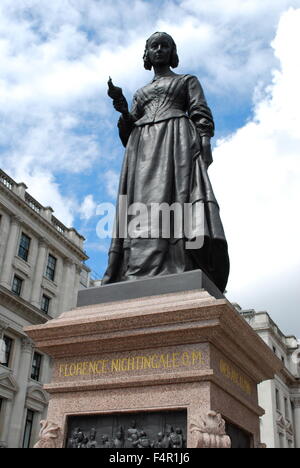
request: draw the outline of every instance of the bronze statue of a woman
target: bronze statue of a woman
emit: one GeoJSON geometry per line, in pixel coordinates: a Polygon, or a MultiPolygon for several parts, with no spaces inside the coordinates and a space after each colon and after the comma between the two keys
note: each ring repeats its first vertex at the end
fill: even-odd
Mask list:
{"type": "MultiPolygon", "coordinates": [[[[113,236],[109,254],[109,264],[103,279],[104,284],[183,272],[197,269],[201,269],[223,293],[227,283],[229,271],[229,262],[227,244],[219,213],[219,208],[213,192],[206,168],[212,163],[210,139],[214,134],[214,121],[197,77],[187,74],[176,74],[170,69],[177,67],[179,62],[176,45],[171,36],[165,33],[157,32],[147,40],[144,56],[144,67],[148,70],[154,69],[154,79],[135,93],[130,113],[121,89],[114,86],[110,79],[108,95],[112,98],[115,109],[122,114],[118,124],[120,137],[126,149],[119,185],[119,199],[126,200],[127,216],[120,216],[117,209],[115,228],[116,233],[124,232],[124,223],[129,225],[132,214],[129,207],[135,204],[145,207],[148,214],[146,230],[144,225],[140,235],[113,236]],[[168,237],[162,234],[163,229],[152,229],[150,211],[153,206],[170,206],[182,207],[200,204],[202,208],[203,241],[198,248],[187,248],[187,240],[184,229],[181,236],[174,236],[174,221],[168,237]]],[[[197,225],[199,212],[191,210],[193,214],[188,219],[190,224],[197,225]]]]}

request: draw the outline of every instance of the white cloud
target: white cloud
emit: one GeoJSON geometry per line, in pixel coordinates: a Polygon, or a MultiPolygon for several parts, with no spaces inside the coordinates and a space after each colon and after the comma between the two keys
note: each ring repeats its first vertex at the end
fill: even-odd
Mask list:
{"type": "Polygon", "coordinates": [[[84,200],[79,209],[81,219],[88,220],[94,216],[96,215],[96,211],[97,205],[92,194],[85,196],[84,200]]]}
{"type": "MultiPolygon", "coordinates": [[[[205,2],[194,0],[142,1],[70,0],[0,0],[0,165],[17,180],[26,182],[32,195],[45,205],[52,205],[58,218],[69,226],[76,214],[88,216],[94,211],[94,200],[92,192],[78,204],[76,190],[69,196],[57,182],[56,175],[80,174],[93,169],[98,158],[112,159],[115,148],[107,149],[108,144],[99,143],[99,136],[109,142],[112,137],[112,124],[117,118],[106,95],[106,85],[109,74],[128,95],[150,80],[151,74],[143,69],[142,60],[145,39],[156,30],[165,30],[175,36],[180,56],[180,72],[197,73],[204,85],[205,90],[223,97],[234,105],[247,101],[255,88],[254,119],[216,147],[211,173],[230,245],[232,268],[229,292],[237,302],[252,288],[254,301],[256,291],[268,283],[268,291],[275,271],[288,273],[299,264],[299,251],[295,247],[299,234],[298,208],[297,203],[299,180],[299,54],[297,48],[299,41],[299,11],[291,10],[283,15],[272,50],[270,46],[281,14],[291,6],[300,7],[300,0],[212,0],[205,2]],[[266,90],[266,84],[272,80],[271,86],[266,90]]],[[[115,199],[119,177],[113,167],[101,176],[108,195],[115,199]]]]}
{"type": "Polygon", "coordinates": [[[149,3],[139,0],[127,4],[122,0],[114,2],[91,0],[87,3],[82,1],[58,0],[47,1],[23,0],[2,0],[0,7],[0,25],[3,32],[0,37],[2,86],[0,90],[0,102],[9,106],[19,105],[23,102],[37,103],[42,100],[49,106],[67,106],[82,98],[87,98],[104,91],[109,73],[121,80],[133,91],[148,74],[144,72],[141,60],[146,37],[156,29],[164,29],[173,34],[178,44],[183,68],[200,68],[209,78],[208,83],[215,91],[221,92],[238,83],[238,90],[249,89],[258,75],[265,75],[273,58],[271,52],[266,45],[273,32],[281,12],[290,4],[298,4],[300,0],[275,2],[270,0],[228,1],[213,0],[204,3],[187,0],[179,2],[160,2],[159,10],[149,3]]]}
{"type": "Polygon", "coordinates": [[[22,170],[29,173],[33,171],[37,168],[47,169],[52,172],[58,171],[79,172],[87,168],[99,155],[100,151],[96,142],[94,134],[78,134],[77,131],[80,127],[80,123],[75,114],[64,112],[42,112],[41,109],[28,115],[28,119],[24,120],[24,115],[10,115],[0,130],[0,141],[3,147],[6,145],[7,151],[3,150],[1,158],[3,164],[12,172],[21,174],[22,170]]]}
{"type": "Polygon", "coordinates": [[[54,216],[63,222],[68,227],[72,226],[73,220],[73,213],[75,212],[77,205],[76,200],[73,198],[61,195],[59,185],[55,182],[54,177],[47,172],[36,171],[32,174],[28,174],[22,171],[22,179],[15,177],[16,181],[24,181],[28,187],[29,194],[35,198],[40,203],[44,206],[51,206],[54,210],[54,216]]]}
{"type": "MultiPolygon", "coordinates": [[[[212,169],[212,178],[220,204],[230,246],[232,269],[228,290],[231,299],[242,301],[243,296],[248,297],[250,290],[253,294],[253,304],[260,295],[266,302],[266,295],[270,294],[271,285],[290,276],[292,271],[299,269],[300,261],[300,250],[298,246],[300,235],[299,200],[300,164],[299,158],[300,138],[300,116],[298,111],[300,107],[300,60],[298,52],[298,46],[300,39],[300,10],[291,9],[282,15],[273,45],[274,52],[280,61],[281,67],[273,72],[273,80],[262,99],[255,104],[254,119],[225,140],[218,141],[215,151],[215,163],[212,169]],[[266,293],[262,294],[264,288],[266,293]]],[[[299,292],[294,288],[294,308],[299,309],[299,292]]],[[[284,309],[284,303],[277,302],[277,307],[284,309]]],[[[282,310],[287,321],[287,312],[282,310]]]]}
{"type": "Polygon", "coordinates": [[[116,198],[118,193],[119,177],[120,177],[118,173],[112,170],[108,170],[104,175],[104,178],[108,195],[114,199],[116,198]]]}

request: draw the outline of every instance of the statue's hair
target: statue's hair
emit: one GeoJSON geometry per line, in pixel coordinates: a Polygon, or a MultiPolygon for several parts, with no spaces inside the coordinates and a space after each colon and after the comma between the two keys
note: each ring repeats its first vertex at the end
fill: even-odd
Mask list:
{"type": "Polygon", "coordinates": [[[152,69],[152,64],[149,58],[149,45],[154,36],[158,35],[163,36],[161,35],[166,36],[172,47],[172,52],[171,54],[170,65],[173,69],[174,68],[178,67],[179,62],[179,58],[177,52],[177,47],[175,42],[172,37],[168,34],[164,32],[154,32],[156,33],[152,34],[146,42],[146,44],[143,58],[144,62],[144,67],[147,71],[152,69]]]}

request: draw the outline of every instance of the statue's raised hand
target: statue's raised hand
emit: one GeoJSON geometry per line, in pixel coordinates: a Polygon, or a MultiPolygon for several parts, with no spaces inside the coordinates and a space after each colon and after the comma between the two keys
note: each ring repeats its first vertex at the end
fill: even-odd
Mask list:
{"type": "Polygon", "coordinates": [[[120,87],[116,87],[113,83],[111,77],[109,77],[108,86],[108,95],[113,101],[114,108],[119,112],[123,114],[123,115],[127,115],[129,111],[128,110],[128,104],[126,99],[123,94],[122,90],[120,87]]]}

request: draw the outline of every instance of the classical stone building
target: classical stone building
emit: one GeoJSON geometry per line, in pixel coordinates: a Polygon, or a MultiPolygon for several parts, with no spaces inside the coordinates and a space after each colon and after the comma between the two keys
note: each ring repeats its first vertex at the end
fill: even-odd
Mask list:
{"type": "Polygon", "coordinates": [[[10,447],[31,447],[37,439],[40,420],[44,418],[47,412],[48,396],[41,386],[50,380],[51,365],[50,358],[34,348],[32,343],[24,334],[23,327],[30,325],[44,323],[76,305],[78,288],[88,286],[89,270],[83,263],[87,258],[83,248],[84,238],[73,229],[66,228],[53,214],[51,207],[44,207],[27,193],[25,184],[16,182],[0,169],[0,445],[10,447]]]}
{"type": "Polygon", "coordinates": [[[261,440],[266,444],[268,448],[300,448],[300,342],[293,336],[285,336],[271,318],[267,312],[256,312],[253,310],[241,310],[238,305],[237,308],[246,320],[259,335],[268,345],[284,364],[283,371],[272,380],[266,381],[259,385],[259,404],[265,410],[265,414],[261,419],[261,440]]]}

